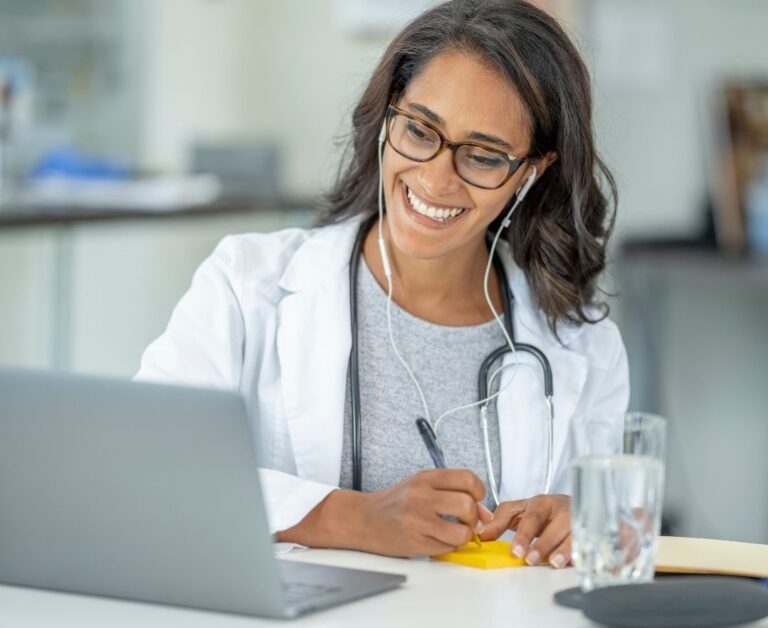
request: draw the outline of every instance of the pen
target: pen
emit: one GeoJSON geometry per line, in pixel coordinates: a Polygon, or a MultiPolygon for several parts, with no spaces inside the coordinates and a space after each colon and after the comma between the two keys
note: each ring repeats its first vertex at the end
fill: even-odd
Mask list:
{"type": "MultiPolygon", "coordinates": [[[[444,455],[437,441],[436,435],[432,427],[428,421],[421,417],[416,418],[416,425],[436,468],[445,469],[447,466],[444,455]]],[[[482,544],[477,534],[473,529],[472,536],[472,540],[479,548],[482,544]]]]}

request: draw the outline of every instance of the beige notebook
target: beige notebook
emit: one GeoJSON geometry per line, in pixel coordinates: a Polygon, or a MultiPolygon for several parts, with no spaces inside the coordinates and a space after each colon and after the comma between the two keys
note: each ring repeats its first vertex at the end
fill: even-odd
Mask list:
{"type": "Polygon", "coordinates": [[[659,538],[656,565],[656,571],[662,573],[693,573],[731,575],[768,578],[768,545],[694,538],[663,536],[659,538]]]}

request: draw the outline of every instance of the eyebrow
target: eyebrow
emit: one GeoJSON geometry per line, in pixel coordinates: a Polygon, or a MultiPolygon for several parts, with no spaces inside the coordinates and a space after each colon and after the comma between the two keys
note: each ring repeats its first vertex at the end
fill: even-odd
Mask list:
{"type": "MultiPolygon", "coordinates": [[[[477,131],[472,131],[466,135],[467,138],[497,145],[507,151],[513,152],[513,147],[507,142],[496,136],[477,131]]],[[[433,123],[440,126],[445,126],[445,120],[426,106],[416,103],[410,103],[406,105],[407,108],[420,113],[433,123]]]]}

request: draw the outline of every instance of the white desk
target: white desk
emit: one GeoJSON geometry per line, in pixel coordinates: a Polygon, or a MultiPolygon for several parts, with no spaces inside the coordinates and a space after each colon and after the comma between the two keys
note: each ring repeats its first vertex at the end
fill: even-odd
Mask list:
{"type": "MultiPolygon", "coordinates": [[[[431,628],[511,626],[545,628],[578,627],[595,627],[580,612],[556,606],[552,600],[554,592],[577,584],[573,569],[557,571],[547,567],[506,569],[486,571],[433,561],[394,559],[345,551],[312,550],[290,555],[290,559],[325,564],[407,574],[408,581],[397,590],[303,617],[292,622],[263,620],[247,617],[35,590],[0,586],[0,626],[18,628],[134,628],[244,628],[248,626],[292,626],[388,628],[399,625],[431,628]]],[[[768,619],[753,626],[768,627],[768,619]]]]}
{"type": "Polygon", "coordinates": [[[342,626],[373,628],[400,625],[449,628],[453,626],[535,626],[539,628],[592,625],[577,612],[555,606],[551,598],[555,591],[575,585],[576,577],[571,569],[559,572],[549,568],[521,568],[485,571],[435,561],[395,559],[347,551],[311,550],[291,553],[286,558],[309,562],[406,574],[409,580],[397,590],[310,615],[290,623],[107,599],[4,586],[0,586],[0,625],[16,628],[114,628],[131,627],[154,628],[236,628],[272,625],[279,626],[308,625],[321,627],[342,626]]]}

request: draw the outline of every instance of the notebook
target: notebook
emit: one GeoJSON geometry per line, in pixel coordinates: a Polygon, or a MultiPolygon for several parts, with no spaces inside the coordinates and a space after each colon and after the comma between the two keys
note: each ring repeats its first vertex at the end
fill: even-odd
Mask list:
{"type": "Polygon", "coordinates": [[[753,577],[758,578],[768,578],[768,545],[707,539],[661,536],[658,541],[656,573],[675,573],[714,574],[753,577]]]}

